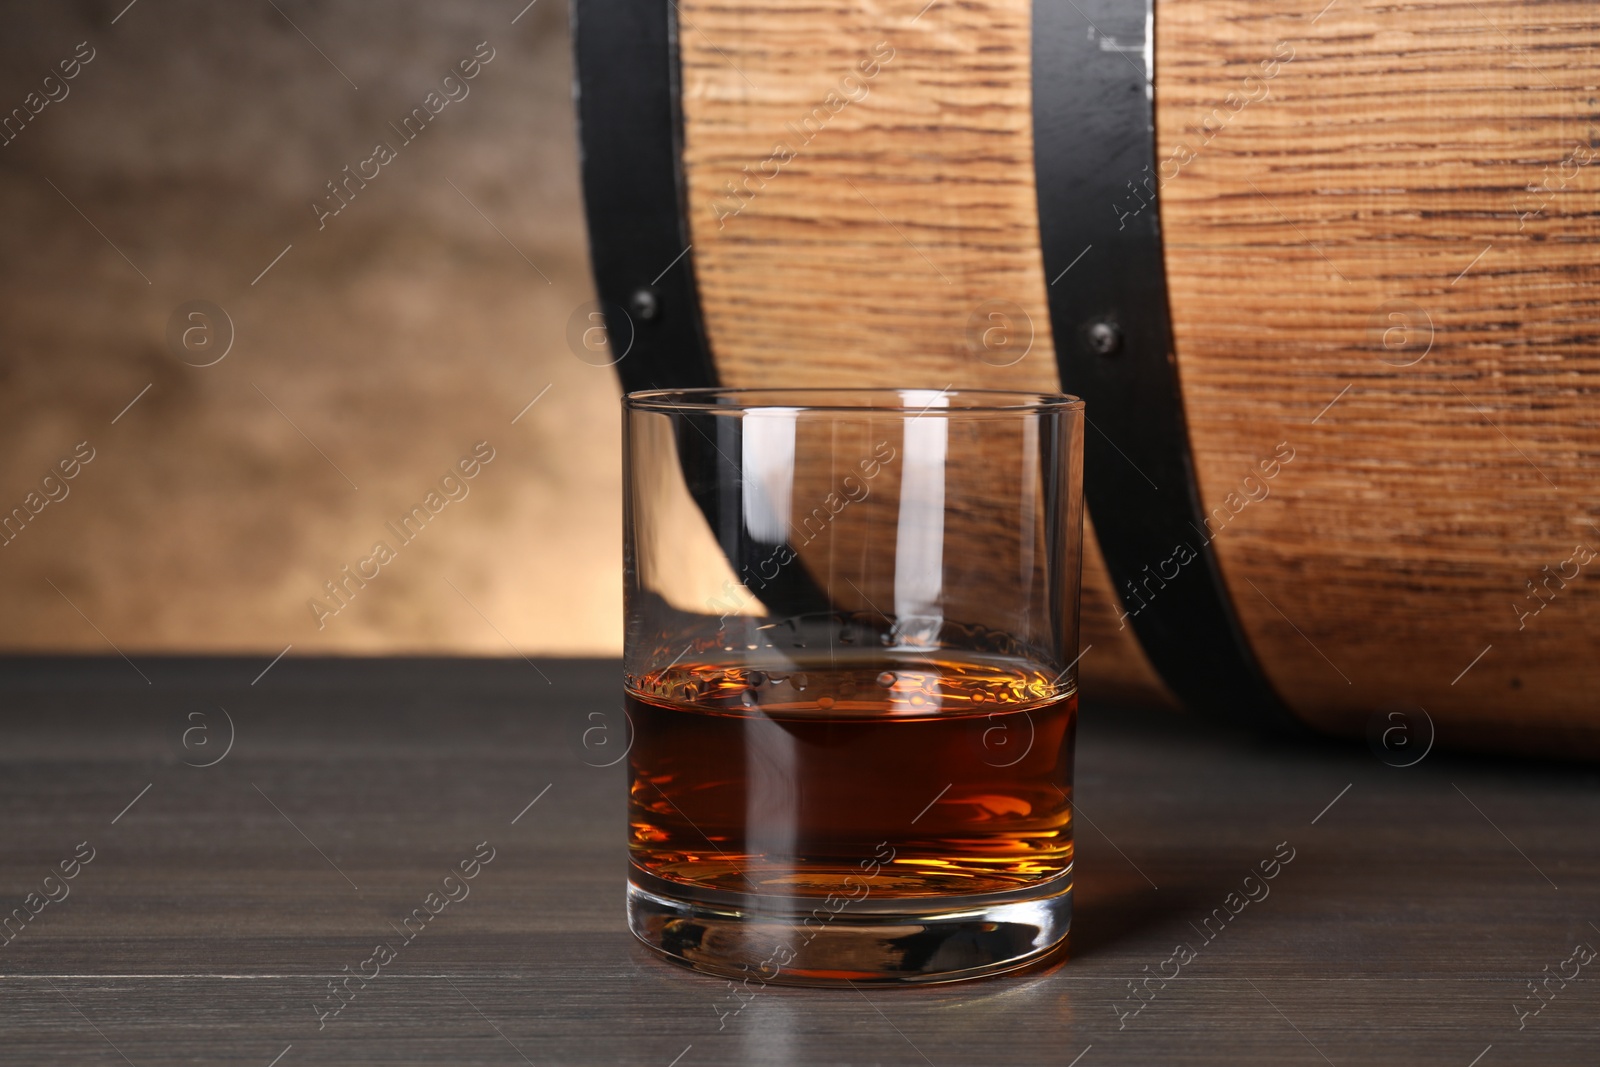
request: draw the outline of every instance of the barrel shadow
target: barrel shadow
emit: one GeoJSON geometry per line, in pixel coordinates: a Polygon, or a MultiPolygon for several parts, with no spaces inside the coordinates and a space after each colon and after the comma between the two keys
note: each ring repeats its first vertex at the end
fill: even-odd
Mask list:
{"type": "Polygon", "coordinates": [[[1070,956],[1080,961],[1114,950],[1120,943],[1136,938],[1154,928],[1180,920],[1197,911],[1203,896],[1193,886],[1165,884],[1158,890],[1133,870],[1123,872],[1100,870],[1085,872],[1081,867],[1075,880],[1070,956]]]}

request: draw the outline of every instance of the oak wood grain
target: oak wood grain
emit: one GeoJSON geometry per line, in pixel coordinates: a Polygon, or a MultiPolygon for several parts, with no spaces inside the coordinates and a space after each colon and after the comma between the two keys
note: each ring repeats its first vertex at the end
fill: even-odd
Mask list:
{"type": "MultiPolygon", "coordinates": [[[[1429,0],[1412,4],[1161,0],[1156,19],[1157,172],[1126,176],[1159,188],[1177,356],[1199,486],[1229,593],[1271,682],[1304,719],[1322,728],[1355,735],[1391,707],[1425,708],[1448,743],[1600,755],[1600,662],[1585,651],[1600,628],[1600,592],[1581,560],[1600,551],[1595,258],[1600,24],[1590,3],[1429,0]],[[1285,447],[1296,457],[1264,480],[1260,466],[1285,447]]],[[[730,382],[1053,386],[1033,193],[1027,5],[1013,0],[901,10],[869,5],[760,8],[702,0],[682,5],[689,218],[713,346],[730,382]],[[993,367],[967,343],[966,320],[980,303],[1002,296],[1032,322],[1033,349],[1013,366],[993,367]],[[880,40],[895,52],[768,180],[741,184],[880,40]]],[[[1131,696],[1159,691],[1092,549],[1084,578],[1085,688],[1131,696]]]]}
{"type": "Polygon", "coordinates": [[[1595,326],[1600,171],[1585,164],[1599,140],[1600,20],[1589,3],[1433,2],[1305,4],[1204,0],[1157,5],[1158,160],[1192,160],[1163,172],[1160,196],[1180,368],[1202,499],[1215,508],[1280,441],[1296,449],[1265,501],[1247,504],[1215,540],[1229,590],[1270,679],[1306,720],[1330,729],[1359,734],[1375,710],[1400,703],[1424,707],[1445,738],[1491,746],[1600,755],[1600,661],[1587,651],[1600,627],[1600,582],[1575,560],[1546,590],[1542,583],[1582,546],[1600,554],[1595,502],[1600,486],[1600,331],[1595,326]]]}

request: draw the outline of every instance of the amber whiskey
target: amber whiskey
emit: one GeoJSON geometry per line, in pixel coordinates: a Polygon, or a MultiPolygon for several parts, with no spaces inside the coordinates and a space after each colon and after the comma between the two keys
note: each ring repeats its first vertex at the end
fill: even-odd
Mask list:
{"type": "Polygon", "coordinates": [[[1028,662],[879,654],[869,659],[839,660],[774,671],[699,662],[629,679],[627,701],[636,736],[630,755],[630,853],[635,870],[684,887],[767,896],[824,896],[869,874],[874,899],[968,895],[1027,889],[1068,873],[1072,858],[1071,776],[1077,692],[1028,662]]]}

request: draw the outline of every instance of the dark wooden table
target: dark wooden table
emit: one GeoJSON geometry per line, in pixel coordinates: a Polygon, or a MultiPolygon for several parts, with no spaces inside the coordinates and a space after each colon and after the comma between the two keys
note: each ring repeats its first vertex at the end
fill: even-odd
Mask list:
{"type": "Polygon", "coordinates": [[[609,662],[301,661],[289,656],[253,683],[266,660],[138,660],[137,671],[122,659],[0,662],[4,775],[0,785],[0,915],[19,909],[0,948],[0,1062],[8,1064],[393,1064],[937,1064],[1438,1064],[1452,1067],[1600,1063],[1600,959],[1581,966],[1575,946],[1600,946],[1600,773],[1588,768],[1468,758],[1436,751],[1409,768],[1388,767],[1363,745],[1262,741],[1168,717],[1091,708],[1080,730],[1077,911],[1071,959],[1031,974],[942,987],[827,991],[761,988],[739,1014],[727,983],[660,962],[634,943],[623,922],[623,782],[621,754],[617,664],[609,662]],[[397,929],[485,841],[494,857],[408,941],[397,929]],[[363,989],[335,1002],[329,979],[365,969],[378,942],[399,948],[363,989]],[[1294,852],[1270,882],[1244,881],[1260,862],[1294,852]],[[44,880],[64,862],[75,878],[44,880]]]}

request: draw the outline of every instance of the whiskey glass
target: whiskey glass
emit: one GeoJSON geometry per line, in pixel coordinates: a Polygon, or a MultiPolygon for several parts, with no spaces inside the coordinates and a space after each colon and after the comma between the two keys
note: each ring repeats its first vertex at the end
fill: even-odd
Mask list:
{"type": "Polygon", "coordinates": [[[950,389],[713,389],[634,392],[624,399],[625,702],[631,724],[628,913],[631,930],[653,950],[697,969],[757,984],[913,983],[964,979],[1030,965],[1065,943],[1071,920],[1073,768],[1082,522],[1083,402],[1065,395],[950,389]]]}

